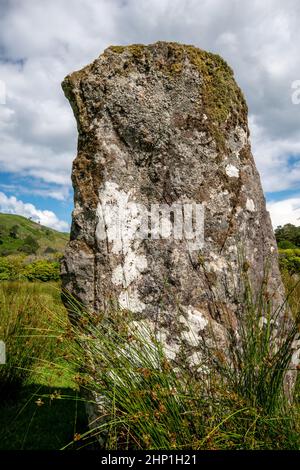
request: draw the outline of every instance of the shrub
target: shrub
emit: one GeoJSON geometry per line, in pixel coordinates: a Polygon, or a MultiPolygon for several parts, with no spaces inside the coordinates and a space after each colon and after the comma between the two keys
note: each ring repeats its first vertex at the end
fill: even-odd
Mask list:
{"type": "Polygon", "coordinates": [[[23,274],[24,264],[24,256],[19,255],[11,255],[4,257],[0,257],[0,280],[16,280],[24,278],[23,274]]]}
{"type": "Polygon", "coordinates": [[[283,240],[278,242],[278,248],[281,249],[293,249],[297,247],[291,242],[287,240],[283,240]]]}
{"type": "Polygon", "coordinates": [[[45,260],[39,260],[27,265],[24,269],[24,275],[28,280],[32,281],[37,280],[45,282],[50,281],[56,281],[60,279],[60,266],[58,262],[52,262],[45,260]]]}
{"type": "Polygon", "coordinates": [[[29,235],[24,240],[23,244],[19,249],[19,251],[21,251],[27,254],[35,254],[39,248],[39,244],[38,243],[33,237],[29,235]]]}
{"type": "Polygon", "coordinates": [[[291,274],[295,274],[300,273],[300,248],[295,248],[297,249],[280,249],[279,252],[279,264],[281,269],[290,273],[291,274]]]}
{"type": "Polygon", "coordinates": [[[9,232],[9,236],[14,239],[17,239],[18,237],[19,226],[17,225],[13,225],[10,230],[9,232]]]}
{"type": "Polygon", "coordinates": [[[60,278],[60,265],[59,261],[39,260],[29,264],[25,264],[25,256],[18,255],[18,256],[11,255],[6,257],[0,257],[0,280],[19,280],[26,279],[32,281],[36,280],[45,282],[52,281],[58,281],[60,278]]]}
{"type": "Polygon", "coordinates": [[[44,250],[44,254],[51,254],[56,253],[56,250],[53,248],[49,246],[44,250]]]}
{"type": "Polygon", "coordinates": [[[275,230],[275,234],[277,242],[279,243],[283,241],[287,241],[291,242],[294,246],[300,247],[300,227],[297,227],[292,224],[286,224],[283,226],[278,226],[275,230]]]}

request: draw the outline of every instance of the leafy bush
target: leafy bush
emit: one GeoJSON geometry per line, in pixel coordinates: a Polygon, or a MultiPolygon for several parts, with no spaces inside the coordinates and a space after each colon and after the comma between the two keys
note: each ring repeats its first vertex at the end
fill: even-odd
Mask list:
{"type": "Polygon", "coordinates": [[[44,254],[52,254],[56,253],[56,250],[53,248],[49,246],[48,245],[44,251],[44,254]]]}
{"type": "Polygon", "coordinates": [[[0,280],[16,280],[24,278],[23,272],[24,268],[24,256],[19,256],[9,255],[11,256],[4,257],[0,257],[0,280]]]}
{"type": "Polygon", "coordinates": [[[291,274],[295,274],[300,273],[300,248],[295,248],[297,249],[279,249],[279,264],[282,271],[286,271],[291,274]]]}
{"type": "Polygon", "coordinates": [[[18,237],[19,226],[17,225],[13,225],[10,230],[9,232],[9,236],[14,239],[17,239],[18,237]]]}
{"type": "Polygon", "coordinates": [[[45,282],[50,281],[56,281],[60,279],[60,266],[58,262],[52,262],[45,260],[39,260],[27,265],[24,269],[23,273],[26,278],[31,281],[37,280],[45,282]]]}
{"type": "Polygon", "coordinates": [[[6,257],[0,257],[0,280],[28,280],[32,281],[37,280],[45,282],[52,281],[58,281],[60,278],[60,265],[58,261],[38,260],[28,264],[25,263],[25,256],[17,256],[11,255],[6,257]]]}
{"type": "Polygon", "coordinates": [[[296,247],[293,243],[287,240],[283,240],[278,242],[278,248],[281,249],[295,249],[296,247]]]}
{"type": "Polygon", "coordinates": [[[29,235],[24,240],[23,245],[18,250],[27,254],[35,254],[39,248],[39,244],[38,243],[33,237],[29,235]]]}
{"type": "Polygon", "coordinates": [[[297,227],[292,224],[286,224],[283,226],[278,226],[275,230],[275,234],[277,242],[278,243],[282,242],[283,241],[288,241],[295,247],[300,247],[300,227],[297,227]]]}

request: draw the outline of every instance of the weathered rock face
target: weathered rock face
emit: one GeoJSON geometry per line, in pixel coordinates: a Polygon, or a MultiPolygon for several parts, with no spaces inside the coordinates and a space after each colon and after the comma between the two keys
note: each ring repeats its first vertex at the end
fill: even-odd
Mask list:
{"type": "Polygon", "coordinates": [[[72,106],[78,125],[78,154],[74,162],[72,174],[75,198],[71,239],[62,265],[63,285],[91,310],[109,312],[112,303],[132,311],[138,320],[143,320],[159,328],[170,358],[175,358],[183,344],[190,355],[192,365],[194,353],[208,331],[213,331],[221,350],[226,354],[228,328],[235,329],[239,321],[237,293],[242,269],[247,270],[255,288],[259,290],[267,263],[269,267],[268,290],[276,307],[283,301],[283,289],[278,269],[276,245],[259,178],[250,149],[246,103],[229,67],[220,57],[190,46],[159,42],[148,46],[110,47],[89,66],[66,77],[63,83],[63,89],[72,106]],[[172,229],[175,223],[193,221],[194,237],[185,228],[174,237],[172,229]],[[114,224],[121,213],[122,227],[116,234],[114,224]],[[156,222],[160,210],[162,227],[156,222]],[[150,213],[149,232],[145,222],[150,213]],[[173,204],[174,211],[170,217],[168,211],[173,204]]]}

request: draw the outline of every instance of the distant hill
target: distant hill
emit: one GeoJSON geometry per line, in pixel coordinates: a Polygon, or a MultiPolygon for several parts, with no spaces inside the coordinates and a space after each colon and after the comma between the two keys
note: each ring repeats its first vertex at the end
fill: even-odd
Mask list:
{"type": "Polygon", "coordinates": [[[52,259],[59,253],[63,253],[66,245],[69,239],[69,234],[57,231],[39,224],[22,216],[0,213],[0,256],[5,256],[19,254],[23,254],[27,256],[31,259],[38,258],[52,259]]]}

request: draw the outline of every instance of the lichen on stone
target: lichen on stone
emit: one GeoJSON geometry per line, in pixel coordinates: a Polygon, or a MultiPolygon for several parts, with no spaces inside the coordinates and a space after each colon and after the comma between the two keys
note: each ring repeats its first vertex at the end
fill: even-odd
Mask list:
{"type": "MultiPolygon", "coordinates": [[[[247,112],[247,106],[245,100],[241,91],[234,79],[233,71],[228,65],[219,55],[208,52],[191,45],[184,45],[173,42],[166,43],[159,42],[147,47],[141,44],[137,44],[126,46],[111,46],[105,51],[110,51],[116,54],[123,54],[138,61],[147,61],[150,49],[161,48],[165,53],[149,64],[149,70],[156,68],[167,77],[171,80],[176,80],[179,74],[183,72],[188,63],[197,70],[201,78],[200,92],[201,100],[198,106],[202,107],[205,114],[208,118],[207,122],[207,126],[214,137],[217,147],[221,150],[225,151],[225,142],[224,135],[226,132],[226,120],[233,119],[238,124],[246,126],[247,112]]],[[[128,75],[134,68],[128,67],[120,73],[128,75]]]]}

